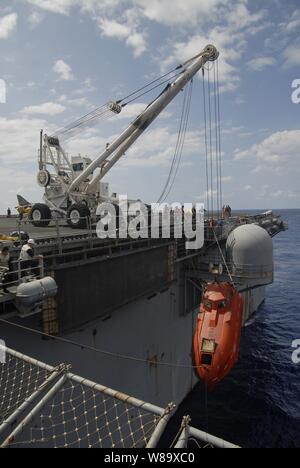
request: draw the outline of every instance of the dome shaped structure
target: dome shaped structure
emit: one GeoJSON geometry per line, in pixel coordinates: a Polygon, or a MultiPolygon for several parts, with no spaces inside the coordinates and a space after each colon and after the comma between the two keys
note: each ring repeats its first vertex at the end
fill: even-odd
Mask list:
{"type": "Polygon", "coordinates": [[[273,257],[273,243],[271,237],[264,229],[257,225],[253,224],[240,226],[232,231],[228,237],[226,245],[226,254],[228,263],[231,265],[233,275],[242,277],[268,279],[267,283],[272,282],[273,278],[273,270],[274,266],[273,257]]]}

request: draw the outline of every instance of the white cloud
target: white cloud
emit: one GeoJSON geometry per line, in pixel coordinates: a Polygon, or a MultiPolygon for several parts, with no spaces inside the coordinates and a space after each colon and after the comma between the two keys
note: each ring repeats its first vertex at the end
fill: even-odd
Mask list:
{"type": "Polygon", "coordinates": [[[0,39],[5,39],[9,37],[9,36],[15,28],[17,24],[18,16],[16,13],[12,13],[0,18],[0,39]]]}
{"type": "Polygon", "coordinates": [[[207,19],[207,17],[220,16],[222,13],[221,6],[231,3],[231,0],[190,0],[186,1],[180,0],[172,0],[172,11],[170,15],[170,0],[152,0],[151,2],[147,0],[123,1],[125,0],[27,0],[28,3],[54,13],[64,14],[68,15],[73,7],[78,7],[83,11],[95,14],[108,11],[112,13],[121,6],[131,9],[137,9],[142,16],[150,20],[159,22],[165,24],[177,24],[191,22],[196,24],[207,19]]]}
{"type": "Polygon", "coordinates": [[[226,176],[222,177],[222,182],[224,183],[228,183],[233,181],[233,177],[231,176],[226,176]]]}
{"type": "Polygon", "coordinates": [[[281,29],[282,32],[286,33],[290,33],[296,31],[300,26],[300,9],[296,9],[287,23],[283,23],[280,25],[281,29]]]}
{"type": "Polygon", "coordinates": [[[40,12],[36,10],[29,15],[28,20],[32,28],[34,28],[40,24],[44,19],[44,15],[40,12]]]}
{"type": "MultiPolygon", "coordinates": [[[[209,43],[214,44],[220,52],[219,65],[219,75],[221,86],[221,92],[232,92],[236,90],[240,83],[239,68],[240,70],[240,61],[247,45],[247,38],[255,33],[256,26],[262,27],[262,21],[265,15],[263,10],[256,13],[251,13],[247,7],[247,0],[240,0],[237,4],[230,1],[224,2],[224,7],[222,10],[222,22],[209,28],[207,34],[197,34],[191,35],[187,41],[176,42],[173,46],[173,51],[163,63],[163,70],[176,63],[182,62],[198,53],[209,43]],[[237,67],[234,62],[238,62],[237,67]]],[[[217,23],[220,18],[217,14],[213,21],[217,23]]]]}
{"type": "MultiPolygon", "coordinates": [[[[160,126],[144,133],[126,153],[121,159],[116,167],[120,170],[130,168],[155,167],[169,167],[171,161],[173,157],[176,145],[178,134],[165,126],[160,126]]],[[[106,137],[98,135],[97,129],[88,129],[84,134],[66,142],[65,149],[71,154],[79,153],[86,154],[93,158],[100,154],[108,142],[112,142],[119,135],[115,134],[106,137]]],[[[200,131],[188,131],[186,135],[182,164],[185,165],[189,163],[194,154],[204,153],[204,141],[200,131]]]]}
{"type": "Polygon", "coordinates": [[[130,104],[123,108],[122,112],[113,118],[114,119],[128,119],[135,118],[146,109],[147,104],[143,103],[133,103],[135,104],[130,104]]]}
{"type": "Polygon", "coordinates": [[[139,23],[142,12],[137,10],[134,4],[132,8],[132,2],[125,2],[122,0],[101,0],[101,2],[97,0],[27,0],[27,2],[35,6],[54,13],[69,15],[73,7],[79,7],[81,12],[90,14],[91,18],[96,21],[103,36],[125,41],[125,44],[132,48],[136,58],[144,53],[146,49],[146,35],[144,31],[140,29],[139,23]],[[119,21],[115,20],[117,8],[119,21]],[[120,15],[120,7],[124,7],[122,11],[120,15]]]}
{"type": "Polygon", "coordinates": [[[79,135],[64,143],[63,137],[61,140],[67,151],[71,154],[79,154],[87,155],[92,158],[96,158],[105,148],[106,144],[114,139],[114,137],[106,138],[97,135],[97,131],[90,129],[83,134],[85,136],[79,135]]]}
{"type": "MultiPolygon", "coordinates": [[[[150,167],[169,166],[170,162],[173,157],[178,135],[179,133],[172,131],[169,127],[160,127],[149,130],[142,136],[128,152],[122,161],[121,166],[124,167],[150,167]]],[[[188,158],[195,154],[204,153],[204,143],[201,137],[201,132],[197,131],[188,131],[185,139],[183,164],[187,163],[188,158]]]]}
{"type": "MultiPolygon", "coordinates": [[[[265,14],[264,9],[256,13],[250,13],[250,12],[247,6],[248,2],[242,0],[234,6],[232,10],[229,14],[229,25],[236,30],[240,29],[240,30],[254,25],[260,22],[263,18],[265,14]]],[[[250,33],[256,32],[256,29],[250,31],[250,33]]]]}
{"type": "Polygon", "coordinates": [[[98,22],[98,24],[103,36],[117,39],[124,40],[127,45],[133,48],[135,57],[138,57],[144,53],[146,49],[146,44],[145,33],[138,32],[135,22],[122,23],[112,20],[105,18],[101,18],[98,22]]]}
{"type": "Polygon", "coordinates": [[[221,7],[231,2],[228,0],[191,0],[187,1],[179,0],[172,0],[171,5],[169,0],[154,0],[150,1],[146,0],[137,0],[137,4],[142,8],[143,15],[150,20],[169,25],[188,24],[192,23],[193,25],[205,22],[209,16],[209,19],[218,18],[221,13],[221,7]]]}
{"type": "Polygon", "coordinates": [[[115,7],[119,7],[119,4],[123,3],[123,0],[24,0],[30,4],[50,12],[59,14],[68,15],[71,13],[72,8],[78,7],[83,12],[87,12],[91,14],[101,11],[114,11],[115,7]]]}
{"type": "Polygon", "coordinates": [[[104,36],[109,37],[120,39],[125,39],[129,36],[131,32],[129,26],[125,25],[126,24],[121,24],[116,21],[105,18],[106,19],[100,19],[99,24],[99,26],[104,36]]]}
{"type": "Polygon", "coordinates": [[[225,50],[226,44],[221,45],[221,41],[217,39],[217,35],[215,35],[215,39],[213,42],[213,38],[209,37],[206,38],[199,35],[191,37],[187,42],[181,42],[175,43],[172,55],[163,63],[163,72],[172,65],[176,63],[182,63],[188,58],[195,56],[198,53],[209,43],[214,43],[221,52],[219,59],[219,77],[221,85],[221,91],[235,91],[241,81],[236,67],[229,63],[232,56],[230,49],[225,50]]]}
{"type": "MultiPolygon", "coordinates": [[[[133,119],[139,116],[146,108],[148,104],[147,103],[143,103],[135,102],[137,103],[130,104],[124,107],[121,113],[117,115],[112,117],[112,120],[116,120],[115,121],[123,119],[133,119]]],[[[165,110],[159,115],[159,119],[167,119],[171,117],[173,112],[165,110]]]]}
{"type": "Polygon", "coordinates": [[[127,45],[133,48],[135,57],[138,57],[143,54],[146,50],[147,49],[145,35],[141,33],[135,32],[134,32],[130,34],[131,35],[127,38],[126,43],[127,45]]]}
{"type": "Polygon", "coordinates": [[[270,66],[272,66],[276,64],[276,62],[275,58],[271,57],[258,57],[260,58],[256,58],[248,62],[248,64],[247,64],[249,68],[255,71],[261,71],[270,66]]]}
{"type": "Polygon", "coordinates": [[[291,45],[284,51],[283,55],[286,61],[285,64],[286,67],[299,66],[300,64],[300,45],[291,45]]]}
{"type": "Polygon", "coordinates": [[[76,95],[80,96],[81,95],[86,95],[87,93],[91,93],[95,91],[97,91],[97,89],[93,84],[92,80],[90,78],[86,78],[80,87],[73,91],[73,94],[76,95]]]}
{"type": "Polygon", "coordinates": [[[47,102],[39,105],[29,106],[26,107],[21,110],[21,113],[29,115],[47,115],[52,116],[60,114],[64,112],[65,111],[65,107],[60,104],[51,102],[47,102]]]}
{"type": "Polygon", "coordinates": [[[27,0],[27,2],[35,6],[54,13],[65,14],[69,14],[71,7],[78,5],[80,2],[77,0],[27,0]]]}
{"type": "MultiPolygon", "coordinates": [[[[14,209],[17,205],[17,194],[21,194],[31,202],[41,202],[42,198],[42,191],[38,186],[36,180],[36,170],[37,166],[28,167],[28,163],[26,168],[2,167],[0,163],[1,171],[1,188],[3,196],[0,199],[0,213],[2,214],[6,213],[7,208],[10,207],[14,213],[14,209]],[[12,180],[14,181],[12,186],[12,180]]],[[[35,147],[35,153],[37,151],[35,147]]]]}
{"type": "Polygon", "coordinates": [[[254,170],[255,174],[262,171],[266,168],[269,170],[276,170],[284,168],[287,170],[291,169],[294,171],[298,171],[300,167],[299,165],[300,157],[300,130],[288,130],[286,131],[276,132],[260,143],[254,145],[250,148],[244,151],[237,151],[234,158],[235,160],[256,159],[257,163],[258,164],[254,170]]]}
{"type": "MultiPolygon", "coordinates": [[[[0,167],[7,166],[11,168],[13,164],[18,163],[24,164],[24,168],[30,162],[36,161],[37,150],[39,143],[39,133],[41,128],[46,128],[51,129],[47,122],[43,119],[33,118],[25,118],[11,119],[0,117],[0,136],[2,143],[0,149],[0,167]]],[[[4,181],[2,171],[1,174],[1,190],[3,181],[4,181]]]]}
{"type": "Polygon", "coordinates": [[[90,103],[86,97],[72,98],[67,97],[66,95],[63,95],[58,98],[59,102],[64,103],[69,106],[69,105],[78,107],[87,108],[92,108],[92,104],[90,103]]]}
{"type": "MultiPolygon", "coordinates": [[[[204,30],[210,31],[206,35],[212,39],[208,42],[217,43],[222,50],[229,49],[227,56],[223,55],[222,63],[223,75],[233,75],[234,68],[231,62],[239,58],[241,53],[241,47],[245,45],[245,34],[254,35],[265,27],[263,20],[265,13],[263,9],[253,13],[248,8],[249,0],[234,1],[230,0],[171,0],[134,0],[75,0],[26,0],[31,4],[49,11],[64,14],[69,14],[72,7],[77,7],[82,12],[89,14],[94,21],[96,21],[103,36],[120,40],[133,49],[135,58],[141,56],[147,49],[147,32],[146,28],[148,22],[156,22],[169,27],[188,26],[192,38],[197,35],[196,31],[202,30],[200,35],[205,37],[204,30]],[[214,26],[218,24],[223,26],[214,26]]],[[[234,78],[231,82],[223,85],[224,90],[234,90],[238,85],[238,80],[234,78]]],[[[201,43],[202,49],[205,43],[201,43]]]]}
{"type": "Polygon", "coordinates": [[[73,76],[71,67],[64,61],[60,59],[54,64],[53,71],[59,75],[59,79],[63,81],[70,81],[74,79],[74,76],[73,76]]]}

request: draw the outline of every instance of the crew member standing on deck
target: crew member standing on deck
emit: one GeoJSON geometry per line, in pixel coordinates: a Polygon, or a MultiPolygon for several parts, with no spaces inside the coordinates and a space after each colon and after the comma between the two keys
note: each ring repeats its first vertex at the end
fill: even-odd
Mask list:
{"type": "Polygon", "coordinates": [[[2,279],[3,289],[5,293],[9,293],[8,289],[7,288],[8,283],[10,282],[11,276],[9,272],[11,271],[11,259],[9,249],[10,248],[6,246],[4,247],[3,247],[0,253],[0,267],[6,269],[4,275],[3,273],[2,279]]]}
{"type": "Polygon", "coordinates": [[[35,243],[33,239],[29,239],[27,243],[22,247],[19,259],[21,263],[22,276],[24,276],[24,270],[36,270],[32,272],[37,274],[37,269],[39,265],[38,261],[35,257],[34,246],[35,248],[35,243]]]}

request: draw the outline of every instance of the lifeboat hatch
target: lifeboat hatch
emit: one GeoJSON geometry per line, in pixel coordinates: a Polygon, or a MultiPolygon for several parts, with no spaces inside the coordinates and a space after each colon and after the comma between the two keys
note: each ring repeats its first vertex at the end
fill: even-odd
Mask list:
{"type": "Polygon", "coordinates": [[[201,365],[211,366],[212,365],[213,355],[209,354],[202,354],[201,361],[201,365]]]}

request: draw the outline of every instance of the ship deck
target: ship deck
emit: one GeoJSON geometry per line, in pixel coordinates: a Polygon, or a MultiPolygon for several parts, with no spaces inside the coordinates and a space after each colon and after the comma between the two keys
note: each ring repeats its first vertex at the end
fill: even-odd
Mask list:
{"type": "MultiPolygon", "coordinates": [[[[276,216],[271,212],[263,214],[254,216],[233,217],[227,220],[216,219],[212,224],[210,220],[205,220],[203,246],[197,250],[188,250],[186,244],[186,238],[183,231],[180,239],[175,237],[175,226],[171,225],[169,238],[164,237],[161,229],[159,238],[151,238],[151,227],[149,227],[149,235],[145,238],[132,239],[129,235],[126,239],[99,239],[96,232],[96,226],[91,226],[87,229],[73,229],[68,226],[65,220],[53,220],[49,226],[40,228],[35,227],[27,220],[19,221],[17,216],[9,218],[0,215],[0,235],[9,236],[14,232],[26,232],[29,237],[34,239],[36,243],[36,252],[45,256],[49,259],[64,255],[66,262],[76,252],[85,256],[88,251],[92,256],[103,253],[110,256],[115,252],[155,248],[172,244],[176,253],[177,261],[193,258],[219,242],[225,242],[230,232],[235,228],[244,224],[257,224],[269,232],[271,238],[287,228],[280,216],[276,216]]],[[[20,243],[4,240],[0,241],[0,247],[7,244],[11,247],[12,256],[17,255],[20,243]]]]}
{"type": "MultiPolygon", "coordinates": [[[[15,231],[19,231],[19,228],[27,232],[29,236],[35,239],[47,239],[55,237],[57,234],[57,228],[55,224],[53,224],[46,228],[38,228],[27,222],[20,225],[19,221],[17,217],[13,217],[9,218],[0,216],[0,235],[2,234],[8,236],[15,231]]],[[[70,236],[74,235],[74,230],[65,223],[60,223],[60,233],[62,237],[70,236]]],[[[87,235],[90,231],[81,229],[82,230],[76,230],[76,234],[81,235],[87,235]]]]}

